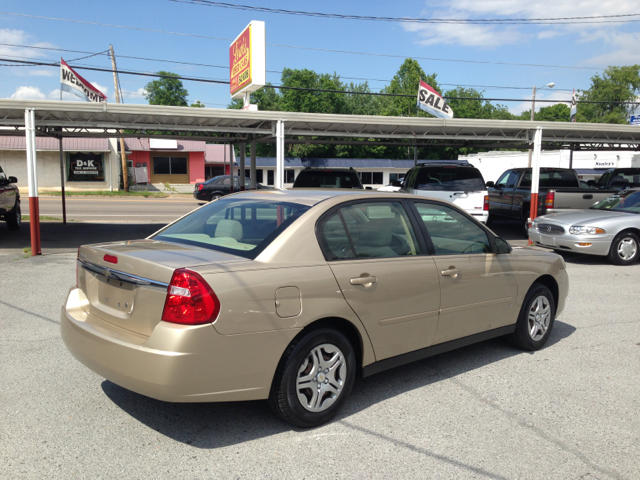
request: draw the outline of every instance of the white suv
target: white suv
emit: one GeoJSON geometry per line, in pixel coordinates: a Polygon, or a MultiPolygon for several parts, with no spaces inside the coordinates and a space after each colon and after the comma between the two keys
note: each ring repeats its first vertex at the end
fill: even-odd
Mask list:
{"type": "Polygon", "coordinates": [[[423,163],[418,165],[407,172],[403,184],[403,191],[413,194],[427,196],[438,199],[446,200],[460,207],[479,221],[486,225],[488,217],[489,197],[481,172],[469,163],[460,161],[438,161],[423,163]]]}

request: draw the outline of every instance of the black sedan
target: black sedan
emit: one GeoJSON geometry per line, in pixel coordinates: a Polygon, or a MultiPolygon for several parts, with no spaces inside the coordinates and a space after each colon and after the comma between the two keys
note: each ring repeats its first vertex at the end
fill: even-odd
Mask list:
{"type": "MultiPolygon", "coordinates": [[[[210,179],[203,183],[196,183],[193,195],[197,200],[206,201],[212,201],[231,193],[230,182],[230,175],[222,175],[210,179]]],[[[240,192],[240,176],[233,176],[233,192],[240,192]]],[[[244,184],[245,190],[249,190],[251,187],[251,179],[244,177],[244,184]]],[[[257,183],[257,189],[265,189],[270,188],[257,183]]]]}

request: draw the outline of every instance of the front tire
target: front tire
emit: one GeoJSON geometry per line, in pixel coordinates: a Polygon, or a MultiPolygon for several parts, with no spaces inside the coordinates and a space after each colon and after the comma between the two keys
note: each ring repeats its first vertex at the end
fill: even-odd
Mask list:
{"type": "Polygon", "coordinates": [[[356,359],[352,345],[342,333],[332,328],[324,327],[308,331],[289,345],[282,358],[274,379],[269,398],[269,403],[275,414],[285,421],[295,426],[307,428],[318,426],[327,422],[335,416],[345,403],[351,391],[355,379],[356,359]]]}
{"type": "Polygon", "coordinates": [[[6,220],[9,230],[14,230],[14,231],[19,229],[21,224],[21,212],[20,203],[17,199],[14,207],[11,211],[6,214],[6,220]]]}
{"type": "Polygon", "coordinates": [[[629,232],[622,232],[615,237],[611,245],[608,258],[612,264],[626,266],[635,263],[640,255],[640,240],[636,234],[629,232]]]}
{"type": "Polygon", "coordinates": [[[520,348],[527,351],[533,351],[538,350],[544,346],[548,340],[554,325],[556,307],[554,297],[547,287],[536,282],[530,289],[523,303],[516,325],[516,329],[512,336],[513,342],[520,348]]]}

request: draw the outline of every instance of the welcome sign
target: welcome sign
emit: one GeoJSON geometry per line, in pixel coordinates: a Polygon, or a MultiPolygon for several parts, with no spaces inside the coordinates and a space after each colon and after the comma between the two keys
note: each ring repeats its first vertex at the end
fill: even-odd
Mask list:
{"type": "Polygon", "coordinates": [[[90,102],[97,102],[99,103],[106,102],[107,97],[76,72],[61,58],[60,67],[61,67],[60,74],[61,89],[66,92],[70,93],[90,102]]]}
{"type": "Polygon", "coordinates": [[[420,81],[418,95],[417,106],[424,111],[440,118],[454,118],[454,112],[439,93],[432,87],[421,80],[420,81]]]}

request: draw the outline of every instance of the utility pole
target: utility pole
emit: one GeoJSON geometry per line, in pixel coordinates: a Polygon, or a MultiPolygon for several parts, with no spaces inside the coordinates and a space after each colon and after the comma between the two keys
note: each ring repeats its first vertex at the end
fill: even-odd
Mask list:
{"type": "MultiPolygon", "coordinates": [[[[124,191],[129,193],[129,182],[128,173],[126,152],[124,139],[121,136],[119,139],[120,144],[121,158],[124,191]]],[[[112,45],[110,45],[110,51],[112,66],[114,81],[116,103],[121,103],[121,97],[120,99],[116,64],[114,50],[112,45]]]]}

